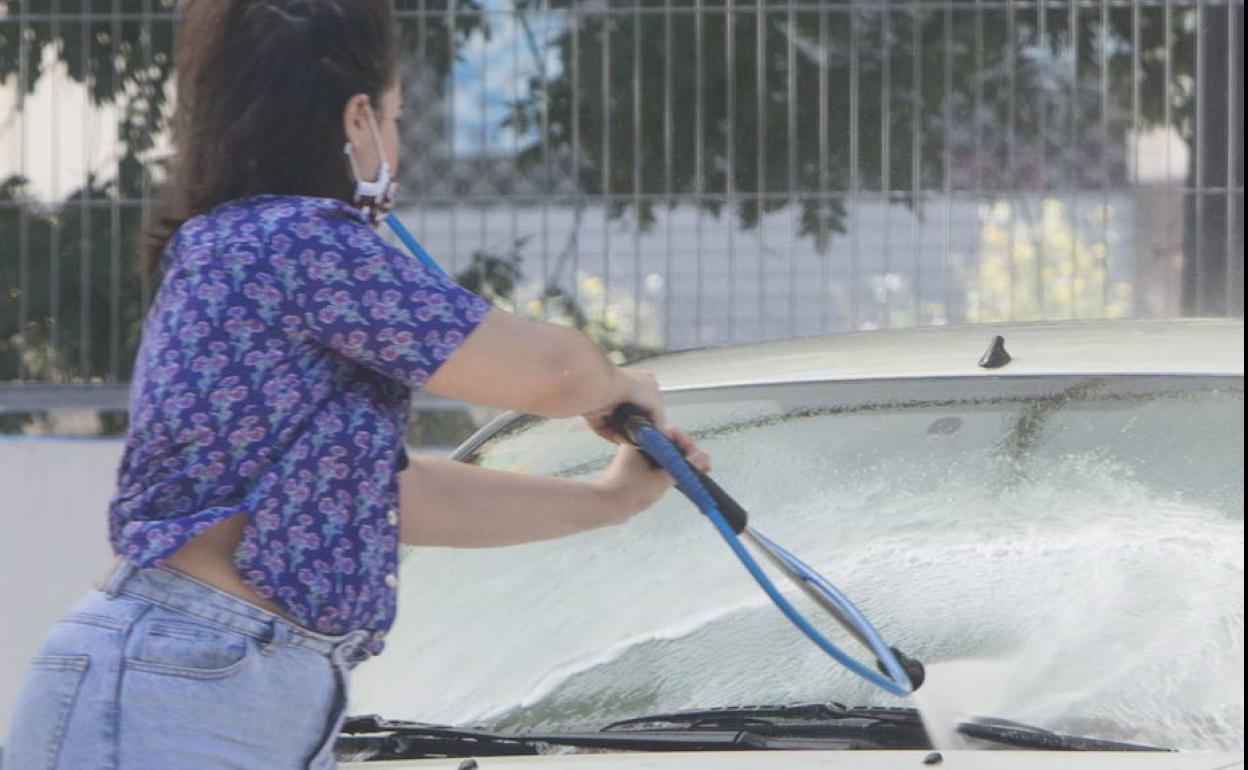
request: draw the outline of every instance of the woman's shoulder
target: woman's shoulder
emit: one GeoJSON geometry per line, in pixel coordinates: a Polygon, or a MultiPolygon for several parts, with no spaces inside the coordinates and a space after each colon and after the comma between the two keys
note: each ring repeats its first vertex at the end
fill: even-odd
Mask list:
{"type": "Polygon", "coordinates": [[[295,222],[324,220],[366,224],[364,216],[358,209],[339,199],[296,195],[262,194],[235,199],[221,204],[204,215],[215,220],[237,221],[241,224],[256,222],[263,225],[275,226],[295,222]]]}
{"type": "Polygon", "coordinates": [[[248,242],[258,255],[280,245],[283,252],[294,245],[314,246],[317,251],[344,248],[349,251],[373,252],[384,246],[362,212],[345,201],[329,198],[295,195],[273,195],[267,193],[224,202],[184,221],[170,239],[161,262],[167,271],[175,262],[185,265],[216,262],[224,246],[231,252],[248,251],[248,242]]]}
{"type": "Polygon", "coordinates": [[[227,201],[186,220],[172,236],[166,257],[183,255],[190,251],[214,251],[226,241],[238,247],[246,240],[265,245],[275,237],[297,240],[312,240],[325,243],[344,240],[356,244],[374,234],[360,210],[339,199],[295,195],[263,194],[227,201]]]}

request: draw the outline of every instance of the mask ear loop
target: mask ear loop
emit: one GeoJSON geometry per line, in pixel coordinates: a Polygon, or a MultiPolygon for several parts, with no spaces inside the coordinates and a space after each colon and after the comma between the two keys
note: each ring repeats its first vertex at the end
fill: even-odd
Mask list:
{"type": "Polygon", "coordinates": [[[343,152],[347,157],[352,173],[356,181],[355,204],[373,226],[377,226],[392,206],[395,196],[397,185],[392,179],[391,169],[385,158],[380,132],[371,104],[366,104],[367,118],[380,163],[376,179],[369,181],[364,180],[355,156],[353,144],[349,141],[345,143],[343,152]]]}

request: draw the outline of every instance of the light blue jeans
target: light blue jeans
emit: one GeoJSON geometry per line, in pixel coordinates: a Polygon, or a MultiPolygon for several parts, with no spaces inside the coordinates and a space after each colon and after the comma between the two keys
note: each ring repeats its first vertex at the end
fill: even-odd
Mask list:
{"type": "Polygon", "coordinates": [[[162,567],[137,569],[123,560],[101,589],[89,591],[46,635],[29,668],[4,747],[3,770],[333,770],[333,745],[344,717],[349,670],[365,658],[363,630],[336,637],[317,634],[175,570],[162,567]]]}

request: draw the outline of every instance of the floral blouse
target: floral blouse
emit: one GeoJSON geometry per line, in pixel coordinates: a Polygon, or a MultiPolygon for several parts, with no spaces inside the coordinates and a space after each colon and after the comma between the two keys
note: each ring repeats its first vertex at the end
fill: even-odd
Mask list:
{"type": "Polygon", "coordinates": [[[162,256],[163,280],[146,317],[130,390],[130,426],[108,517],[113,552],[141,567],[159,564],[190,539],[230,516],[246,511],[246,526],[234,560],[243,581],[306,627],[332,636],[363,628],[371,632],[369,651],[379,653],[396,611],[398,524],[398,471],[407,465],[403,439],[410,397],[464,341],[490,309],[486,302],[381,240],[355,208],[332,199],[265,195],[230,202],[182,224],[162,256]]]}

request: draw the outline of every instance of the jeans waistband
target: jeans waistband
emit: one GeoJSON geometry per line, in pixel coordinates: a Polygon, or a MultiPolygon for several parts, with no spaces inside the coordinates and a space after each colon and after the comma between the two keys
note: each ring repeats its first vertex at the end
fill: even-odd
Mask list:
{"type": "Polygon", "coordinates": [[[191,576],[167,566],[137,567],[123,557],[113,569],[100,589],[110,596],[121,594],[145,600],[251,636],[262,642],[265,650],[274,645],[288,644],[308,649],[326,656],[336,665],[351,668],[370,657],[365,645],[370,635],[366,630],[358,629],[339,636],[325,635],[295,624],[260,607],[234,596],[191,576]]]}

